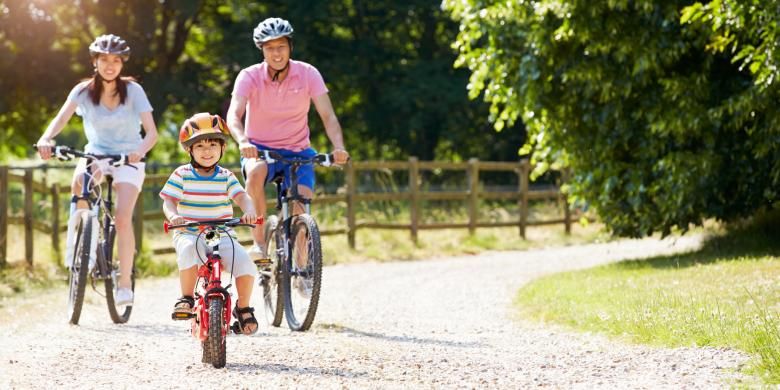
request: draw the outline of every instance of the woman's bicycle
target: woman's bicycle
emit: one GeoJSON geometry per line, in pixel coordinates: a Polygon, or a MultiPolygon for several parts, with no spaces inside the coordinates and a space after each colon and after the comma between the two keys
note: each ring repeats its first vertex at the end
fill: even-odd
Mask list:
{"type": "MultiPolygon", "coordinates": [[[[75,157],[84,158],[89,162],[83,176],[82,194],[73,196],[72,202],[85,201],[89,204],[89,209],[76,209],[78,221],[74,233],[74,243],[66,243],[73,246],[73,259],[68,259],[69,271],[68,316],[70,324],[78,324],[82,310],[88,276],[91,280],[92,289],[102,296],[95,284],[103,281],[105,296],[110,316],[114,323],[126,323],[132,311],[132,304],[117,307],[114,298],[120,275],[119,265],[113,261],[113,256],[116,231],[112,212],[113,204],[112,190],[113,176],[105,174],[107,190],[104,197],[103,187],[95,181],[93,164],[110,164],[116,167],[126,165],[137,168],[129,163],[126,155],[108,155],[88,153],[65,146],[54,146],[53,155],[61,161],[71,160],[75,157]]],[[[135,285],[135,267],[133,267],[131,278],[133,292],[135,285]]]]}
{"type": "Polygon", "coordinates": [[[278,214],[267,218],[264,232],[269,260],[256,262],[259,269],[259,284],[262,289],[266,315],[269,325],[280,327],[283,312],[290,329],[297,331],[307,331],[314,321],[320,295],[322,279],[322,249],[318,225],[311,213],[311,200],[303,197],[298,193],[298,180],[297,171],[300,166],[316,164],[323,166],[332,166],[332,155],[318,154],[311,158],[285,158],[275,151],[260,151],[259,158],[270,164],[278,161],[291,166],[290,187],[285,186],[283,172],[279,172],[272,180],[276,186],[277,203],[276,207],[278,214]],[[304,214],[292,215],[291,209],[296,201],[304,206],[304,214]]]}
{"type": "Polygon", "coordinates": [[[189,313],[179,312],[171,314],[174,320],[191,320],[191,334],[202,343],[202,362],[211,364],[216,368],[223,368],[226,363],[226,341],[227,333],[231,330],[238,334],[242,333],[237,323],[230,325],[231,317],[231,296],[228,290],[230,285],[223,287],[221,279],[222,268],[219,246],[223,234],[228,234],[225,228],[239,226],[256,227],[252,224],[243,224],[238,218],[191,222],[177,225],[164,224],[165,233],[172,229],[195,227],[200,229],[196,243],[196,254],[198,246],[197,242],[203,239],[206,245],[205,259],[198,252],[198,257],[201,263],[198,269],[199,287],[195,294],[195,305],[189,313]]]}

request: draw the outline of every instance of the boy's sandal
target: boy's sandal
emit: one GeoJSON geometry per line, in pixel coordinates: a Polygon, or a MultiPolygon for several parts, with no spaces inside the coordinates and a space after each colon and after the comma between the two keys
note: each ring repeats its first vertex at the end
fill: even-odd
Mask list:
{"type": "Polygon", "coordinates": [[[256,333],[259,327],[259,325],[254,315],[254,307],[249,307],[240,308],[236,306],[233,311],[233,315],[237,321],[233,325],[233,331],[238,334],[250,335],[256,333]],[[255,325],[251,331],[245,331],[247,325],[255,325]],[[243,315],[247,313],[251,315],[245,319],[243,315]]]}
{"type": "Polygon", "coordinates": [[[181,296],[177,301],[174,306],[173,314],[172,315],[173,319],[188,319],[189,317],[188,315],[192,313],[192,309],[194,308],[195,304],[194,298],[190,296],[181,296]]]}

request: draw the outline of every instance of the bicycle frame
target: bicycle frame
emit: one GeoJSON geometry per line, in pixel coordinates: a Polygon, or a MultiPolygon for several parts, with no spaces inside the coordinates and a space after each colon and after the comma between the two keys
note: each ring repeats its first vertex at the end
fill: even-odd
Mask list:
{"type": "Polygon", "coordinates": [[[222,298],[225,303],[223,310],[223,320],[221,332],[223,338],[227,335],[231,319],[231,306],[232,308],[231,296],[228,290],[230,286],[222,287],[221,276],[222,270],[221,257],[219,253],[219,244],[221,237],[218,228],[212,227],[204,229],[201,235],[205,235],[207,245],[210,249],[207,253],[207,259],[199,266],[197,274],[199,279],[202,280],[200,291],[195,293],[196,302],[193,311],[197,317],[193,318],[192,327],[192,335],[201,341],[208,339],[209,309],[209,301],[214,298],[222,298]]]}

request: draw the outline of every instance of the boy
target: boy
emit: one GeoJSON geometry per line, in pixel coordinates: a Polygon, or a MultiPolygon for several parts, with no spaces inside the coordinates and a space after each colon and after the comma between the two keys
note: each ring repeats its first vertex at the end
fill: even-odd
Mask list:
{"type": "MultiPolygon", "coordinates": [[[[232,172],[217,165],[225,150],[229,134],[226,124],[220,116],[207,113],[199,113],[186,120],[180,130],[179,143],[191,155],[190,163],[179,167],[173,172],[160,192],[160,196],[164,200],[163,211],[170,224],[181,224],[193,221],[233,218],[232,199],[244,213],[241,219],[243,223],[254,224],[257,216],[251,200],[232,172]]],[[[228,230],[230,237],[223,237],[219,249],[225,270],[233,269],[238,297],[233,313],[243,334],[249,335],[257,331],[258,323],[253,313],[254,309],[249,306],[256,270],[244,248],[231,240],[236,238],[233,230],[228,230]]],[[[176,250],[182,296],[174,306],[174,313],[191,311],[194,306],[194,290],[197,280],[197,269],[200,262],[198,255],[206,252],[205,245],[201,239],[196,250],[197,229],[181,229],[175,231],[173,241],[176,250]]]]}

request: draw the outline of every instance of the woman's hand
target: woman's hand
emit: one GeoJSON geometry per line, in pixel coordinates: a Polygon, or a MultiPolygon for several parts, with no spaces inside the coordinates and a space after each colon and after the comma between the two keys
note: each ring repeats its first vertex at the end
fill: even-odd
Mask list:
{"type": "Polygon", "coordinates": [[[129,164],[130,163],[137,163],[141,161],[141,160],[144,156],[144,154],[137,151],[136,152],[132,152],[127,156],[129,164]]]}
{"type": "Polygon", "coordinates": [[[51,158],[52,154],[52,150],[54,146],[53,140],[46,138],[40,138],[36,143],[37,148],[39,155],[43,160],[47,160],[51,158]]]}

